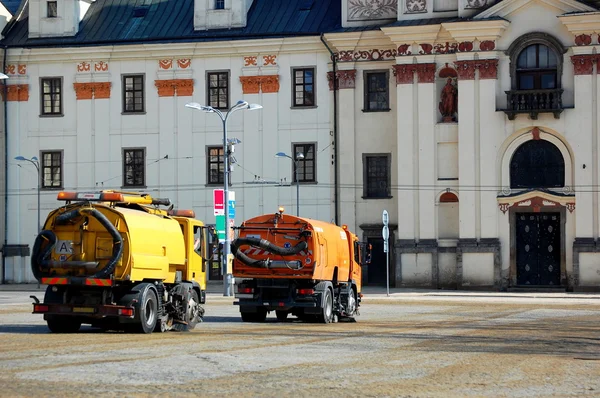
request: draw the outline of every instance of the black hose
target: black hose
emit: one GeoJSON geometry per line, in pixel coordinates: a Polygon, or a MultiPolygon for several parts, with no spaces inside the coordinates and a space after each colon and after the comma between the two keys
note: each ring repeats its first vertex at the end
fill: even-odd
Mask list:
{"type": "Polygon", "coordinates": [[[308,245],[306,241],[299,242],[296,246],[288,248],[283,248],[276,245],[267,240],[263,239],[246,237],[247,238],[238,238],[232,242],[231,247],[232,254],[239,260],[250,267],[270,268],[271,259],[257,260],[252,259],[239,250],[240,246],[247,245],[261,248],[272,253],[283,256],[287,256],[297,254],[303,250],[307,249],[308,245]]]}
{"type": "Polygon", "coordinates": [[[43,230],[37,236],[32,250],[31,265],[32,272],[35,278],[40,281],[42,277],[42,272],[44,268],[48,268],[49,264],[48,260],[51,252],[57,242],[57,237],[51,230],[43,230]],[[46,239],[50,243],[41,251],[41,246],[46,239]]]}
{"type": "Polygon", "coordinates": [[[110,234],[113,238],[113,250],[112,257],[104,268],[92,276],[94,278],[104,279],[109,277],[113,272],[123,253],[123,239],[121,235],[115,227],[102,213],[95,209],[81,209],[81,213],[88,213],[99,221],[110,234]]]}
{"type": "MultiPolygon", "coordinates": [[[[94,278],[104,279],[110,277],[122,255],[123,251],[123,239],[120,233],[110,221],[99,211],[93,208],[87,209],[77,209],[66,212],[56,217],[55,220],[60,223],[67,223],[71,218],[79,217],[82,213],[86,213],[97,219],[100,223],[111,235],[113,239],[113,251],[112,256],[106,266],[91,277],[94,278]]],[[[56,235],[51,230],[44,230],[36,238],[32,252],[32,271],[37,280],[41,280],[43,269],[50,267],[49,258],[50,254],[57,241],[56,235]],[[41,245],[46,238],[50,243],[41,251],[41,245]]]]}

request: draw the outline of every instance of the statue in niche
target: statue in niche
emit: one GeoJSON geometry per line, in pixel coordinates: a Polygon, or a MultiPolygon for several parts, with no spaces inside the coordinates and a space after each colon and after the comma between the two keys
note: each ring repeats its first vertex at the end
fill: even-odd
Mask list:
{"type": "Polygon", "coordinates": [[[446,84],[442,90],[441,95],[439,106],[439,110],[443,118],[442,122],[452,122],[456,121],[457,105],[458,95],[458,91],[456,87],[453,83],[453,79],[449,77],[446,84]]]}

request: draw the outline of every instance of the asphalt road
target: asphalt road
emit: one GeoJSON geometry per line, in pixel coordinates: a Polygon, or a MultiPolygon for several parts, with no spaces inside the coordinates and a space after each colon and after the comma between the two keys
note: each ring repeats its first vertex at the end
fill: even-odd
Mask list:
{"type": "Polygon", "coordinates": [[[209,294],[205,320],[194,331],[146,335],[119,333],[103,333],[85,327],[76,335],[49,334],[41,316],[31,314],[29,295],[37,292],[0,290],[0,396],[12,397],[129,396],[262,396],[327,397],[331,396],[490,397],[600,396],[600,295],[532,294],[494,294],[447,292],[394,292],[389,298],[379,290],[366,295],[357,322],[325,325],[301,323],[290,318],[286,323],[277,322],[273,312],[263,324],[242,323],[232,298],[209,294]]]}

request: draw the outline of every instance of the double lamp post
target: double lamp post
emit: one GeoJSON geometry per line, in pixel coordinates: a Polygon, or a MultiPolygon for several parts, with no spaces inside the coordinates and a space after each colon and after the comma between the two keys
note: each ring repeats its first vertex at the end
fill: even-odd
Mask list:
{"type": "Polygon", "coordinates": [[[227,122],[230,115],[235,112],[241,110],[255,110],[263,108],[258,104],[250,104],[246,101],[240,100],[227,111],[225,113],[218,109],[211,106],[202,105],[194,102],[186,104],[186,107],[210,113],[214,113],[218,115],[222,122],[223,128],[223,147],[224,167],[223,171],[224,197],[225,207],[224,211],[225,221],[225,238],[223,248],[223,257],[222,270],[224,286],[224,296],[231,296],[232,275],[228,265],[231,249],[230,250],[231,240],[230,236],[229,205],[229,157],[231,152],[230,148],[236,143],[241,142],[236,139],[228,139],[227,122]]]}

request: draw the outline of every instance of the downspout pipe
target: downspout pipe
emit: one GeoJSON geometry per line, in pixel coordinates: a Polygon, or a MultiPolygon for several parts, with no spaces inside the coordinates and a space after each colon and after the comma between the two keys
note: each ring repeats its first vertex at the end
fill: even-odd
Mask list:
{"type": "MultiPolygon", "coordinates": [[[[5,252],[8,241],[8,225],[7,221],[8,209],[8,127],[7,96],[7,79],[3,79],[3,95],[4,117],[4,206],[4,243],[2,249],[2,284],[6,284],[6,256],[5,252]]],[[[3,54],[2,71],[4,71],[6,64],[8,47],[3,45],[3,54]]]]}
{"type": "Polygon", "coordinates": [[[334,202],[335,224],[339,226],[339,179],[338,156],[339,152],[338,137],[338,107],[337,103],[338,83],[336,72],[337,57],[325,41],[324,34],[321,34],[320,39],[329,52],[332,60],[333,74],[333,124],[334,146],[334,202]]]}

